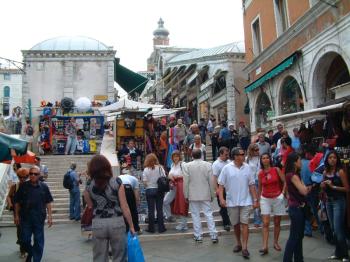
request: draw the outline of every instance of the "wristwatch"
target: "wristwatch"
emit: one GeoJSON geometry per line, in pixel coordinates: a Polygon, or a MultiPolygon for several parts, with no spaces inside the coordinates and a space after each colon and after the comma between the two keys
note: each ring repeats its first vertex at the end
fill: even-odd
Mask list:
{"type": "Polygon", "coordinates": [[[337,187],[338,186],[333,186],[333,189],[336,189],[337,187]]]}

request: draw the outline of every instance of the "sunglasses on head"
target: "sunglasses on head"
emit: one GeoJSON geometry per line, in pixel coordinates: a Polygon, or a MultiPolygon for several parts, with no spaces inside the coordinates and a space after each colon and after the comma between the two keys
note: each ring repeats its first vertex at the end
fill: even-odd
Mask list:
{"type": "Polygon", "coordinates": [[[34,175],[35,176],[39,176],[40,174],[41,173],[31,172],[29,174],[30,176],[34,175]]]}

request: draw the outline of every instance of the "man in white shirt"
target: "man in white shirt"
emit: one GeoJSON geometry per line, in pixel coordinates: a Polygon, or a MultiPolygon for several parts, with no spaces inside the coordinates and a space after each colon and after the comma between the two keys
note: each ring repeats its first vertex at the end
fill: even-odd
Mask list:
{"type": "MultiPolygon", "coordinates": [[[[218,204],[220,208],[220,214],[222,218],[223,222],[224,229],[227,231],[230,231],[230,220],[227,212],[227,208],[220,205],[219,193],[218,178],[224,166],[225,166],[230,163],[229,156],[229,150],[228,148],[223,146],[219,148],[219,156],[212,166],[213,174],[213,181],[217,198],[218,204]]],[[[224,197],[226,200],[226,194],[224,190],[224,197]]]]}
{"type": "Polygon", "coordinates": [[[247,249],[248,235],[249,214],[251,210],[252,204],[254,209],[259,206],[255,185],[254,175],[251,171],[251,169],[248,164],[244,163],[245,157],[244,150],[237,147],[232,149],[231,154],[233,161],[222,169],[221,173],[218,180],[219,186],[219,197],[221,206],[227,207],[230,220],[234,228],[237,244],[233,251],[236,253],[241,251],[244,258],[249,259],[249,253],[247,249]],[[224,197],[224,187],[226,191],[226,201],[224,197]],[[242,242],[241,239],[241,227],[242,229],[242,242]]]}
{"type": "Polygon", "coordinates": [[[207,225],[210,232],[211,239],[213,243],[218,243],[217,233],[213,217],[213,213],[210,202],[214,199],[215,195],[214,187],[212,177],[212,168],[211,163],[201,160],[201,155],[202,153],[200,149],[194,149],[192,152],[193,161],[184,165],[184,196],[189,202],[189,207],[193,221],[194,235],[194,240],[199,243],[203,242],[202,233],[202,228],[200,216],[200,212],[202,210],[207,220],[207,225]]]}

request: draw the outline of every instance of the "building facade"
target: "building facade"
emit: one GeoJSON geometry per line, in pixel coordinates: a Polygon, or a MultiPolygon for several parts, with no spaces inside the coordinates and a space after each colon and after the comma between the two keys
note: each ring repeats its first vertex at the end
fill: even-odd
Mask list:
{"type": "Polygon", "coordinates": [[[22,82],[23,72],[19,69],[4,68],[0,68],[0,112],[4,116],[8,116],[12,114],[13,109],[18,107],[22,108],[22,82]]]}
{"type": "Polygon", "coordinates": [[[308,112],[315,109],[322,111],[325,105],[335,103],[350,93],[345,91],[336,96],[336,90],[350,90],[350,77],[349,73],[350,63],[350,2],[346,0],[330,1],[308,0],[244,0],[243,9],[246,55],[247,65],[243,71],[248,75],[249,83],[244,90],[249,96],[251,116],[250,122],[252,131],[259,128],[274,127],[280,120],[289,128],[296,127],[300,122],[305,120],[308,112]]]}
{"type": "Polygon", "coordinates": [[[191,120],[208,119],[211,114],[219,121],[228,121],[234,123],[238,126],[238,122],[247,120],[248,115],[244,113],[244,108],[247,101],[247,97],[244,92],[243,88],[247,83],[242,70],[246,66],[245,59],[244,43],[232,43],[227,45],[206,49],[202,49],[175,56],[169,59],[165,60],[164,72],[154,86],[154,94],[161,96],[162,101],[166,103],[171,107],[187,107],[191,120]]]}
{"type": "Polygon", "coordinates": [[[97,40],[86,37],[60,37],[42,41],[29,50],[22,50],[23,60],[25,65],[24,69],[26,73],[23,78],[23,104],[30,108],[32,116],[37,116],[41,113],[38,109],[42,101],[54,103],[65,97],[71,98],[75,101],[81,97],[86,97],[92,100],[108,100],[113,101],[115,93],[114,82],[114,62],[116,51],[97,40]]]}

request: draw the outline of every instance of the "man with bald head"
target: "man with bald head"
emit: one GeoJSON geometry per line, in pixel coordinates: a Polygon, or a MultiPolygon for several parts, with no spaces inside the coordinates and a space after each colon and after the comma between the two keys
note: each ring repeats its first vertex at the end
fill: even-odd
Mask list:
{"type": "Polygon", "coordinates": [[[22,230],[21,234],[21,238],[24,249],[28,254],[27,261],[41,261],[44,247],[44,227],[46,216],[49,227],[52,227],[52,217],[51,202],[53,202],[53,198],[47,185],[39,180],[40,176],[40,169],[36,166],[32,166],[29,170],[29,181],[24,182],[19,188],[14,197],[15,207],[15,224],[20,226],[22,230]],[[32,235],[33,235],[34,241],[33,246],[31,242],[32,235]]]}

